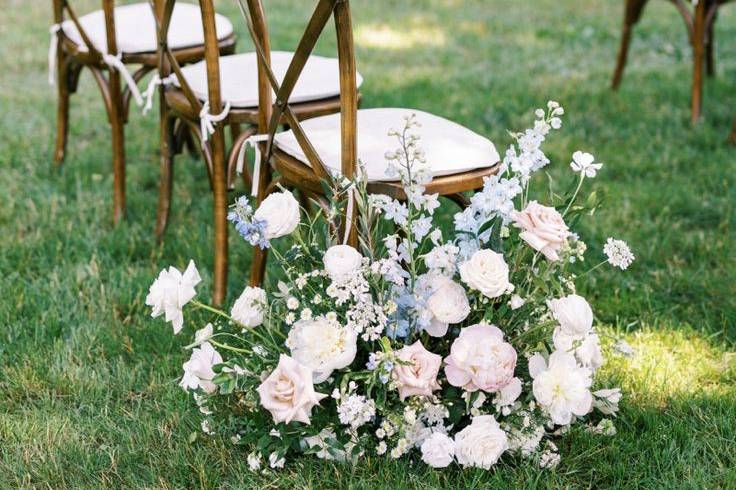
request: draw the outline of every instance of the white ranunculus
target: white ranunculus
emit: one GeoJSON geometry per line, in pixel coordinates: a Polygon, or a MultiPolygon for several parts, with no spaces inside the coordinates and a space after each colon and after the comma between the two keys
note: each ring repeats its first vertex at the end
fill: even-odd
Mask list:
{"type": "Polygon", "coordinates": [[[445,434],[439,432],[435,432],[428,436],[421,445],[422,459],[427,465],[436,468],[444,468],[448,466],[453,462],[455,450],[455,444],[453,440],[445,434]]]}
{"type": "Polygon", "coordinates": [[[471,424],[455,435],[455,455],[459,464],[465,467],[478,467],[488,470],[497,462],[500,457],[509,447],[508,439],[506,434],[492,415],[481,415],[473,418],[471,424]]]}
{"type": "Polygon", "coordinates": [[[552,422],[559,425],[566,425],[570,423],[573,415],[583,416],[590,412],[592,405],[592,396],[590,390],[592,379],[591,370],[579,366],[573,354],[561,351],[555,351],[550,356],[546,368],[534,376],[533,387],[533,393],[537,402],[548,414],[552,422]]]}
{"type": "Polygon", "coordinates": [[[353,329],[343,326],[336,322],[330,321],[323,317],[318,317],[308,320],[299,320],[293,325],[285,344],[290,348],[293,359],[313,370],[313,383],[320,383],[328,379],[333,370],[344,368],[351,364],[355,357],[357,350],[357,334],[353,329]]]}
{"type": "Polygon", "coordinates": [[[165,313],[165,321],[171,321],[175,335],[181,331],[183,324],[183,317],[182,308],[196,296],[195,286],[202,281],[193,261],[190,261],[183,274],[173,266],[162,270],[150,288],[146,300],[146,305],[151,306],[152,310],[151,317],[157,317],[165,313]]]}
{"type": "Polygon", "coordinates": [[[337,245],[329,248],[325,253],[323,257],[323,262],[326,270],[332,280],[338,282],[342,281],[350,277],[352,273],[361,267],[363,257],[356,249],[348,245],[337,245]]]}
{"type": "Polygon", "coordinates": [[[509,269],[502,255],[487,249],[476,251],[469,260],[460,265],[459,269],[461,278],[470,288],[477,290],[487,297],[492,298],[498,297],[513,289],[509,281],[509,269]]]}
{"type": "Polygon", "coordinates": [[[193,349],[189,361],[183,364],[184,375],[179,385],[185,390],[194,390],[201,387],[206,393],[213,393],[218,388],[212,381],[215,375],[213,368],[214,365],[222,363],[223,359],[220,355],[209,342],[204,342],[201,347],[193,349]]]}
{"type": "Polygon", "coordinates": [[[425,329],[430,336],[437,337],[443,337],[447,332],[449,324],[456,324],[465,320],[470,312],[470,305],[464,288],[446,276],[434,274],[423,274],[418,278],[417,289],[427,294],[427,309],[431,316],[429,324],[425,329]]]}
{"type": "Polygon", "coordinates": [[[572,294],[561,298],[549,301],[549,307],[554,317],[558,322],[564,333],[571,336],[577,336],[581,337],[587,335],[592,328],[593,322],[593,313],[591,307],[584,298],[576,294],[572,294]]]}
{"type": "Polygon", "coordinates": [[[270,240],[291,234],[296,228],[300,221],[300,209],[299,204],[291,192],[285,191],[286,192],[273,193],[266,197],[254,214],[254,219],[266,221],[266,238],[270,240]]]}
{"type": "Polygon", "coordinates": [[[251,328],[256,327],[262,324],[267,305],[267,299],[266,292],[262,289],[258,287],[249,287],[245,288],[240,296],[233,305],[231,312],[231,317],[238,322],[243,325],[251,328]]]}

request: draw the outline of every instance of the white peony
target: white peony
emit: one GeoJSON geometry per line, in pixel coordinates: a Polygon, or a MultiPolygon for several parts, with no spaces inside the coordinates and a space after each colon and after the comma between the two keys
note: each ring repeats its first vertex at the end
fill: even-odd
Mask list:
{"type": "Polygon", "coordinates": [[[445,434],[439,432],[435,432],[428,436],[421,445],[422,459],[427,465],[436,468],[444,468],[448,466],[453,462],[455,450],[455,444],[453,440],[445,434]]]}
{"type": "Polygon", "coordinates": [[[218,388],[212,381],[215,375],[212,367],[223,362],[222,358],[209,342],[204,342],[201,347],[193,349],[189,361],[183,364],[184,375],[179,385],[185,390],[194,390],[201,387],[206,393],[213,393],[218,388]]]}
{"type": "Polygon", "coordinates": [[[567,335],[559,326],[555,328],[553,335],[553,343],[556,350],[573,353],[582,366],[595,370],[602,366],[604,360],[600,346],[600,341],[598,335],[592,332],[583,337],[567,335]]]}
{"type": "Polygon", "coordinates": [[[265,198],[253,215],[256,220],[266,220],[266,238],[270,240],[291,234],[296,228],[300,221],[300,209],[299,204],[291,192],[286,191],[284,192],[274,193],[265,198]]]}
{"type": "Polygon", "coordinates": [[[163,269],[150,288],[146,300],[146,305],[151,306],[152,310],[151,317],[157,317],[165,313],[165,321],[171,321],[175,335],[181,331],[183,324],[183,317],[182,308],[197,295],[194,287],[202,280],[193,261],[190,261],[183,275],[178,269],[171,266],[168,270],[163,269]]]}
{"type": "Polygon", "coordinates": [[[459,464],[465,467],[469,466],[482,468],[488,470],[497,462],[500,457],[509,447],[508,439],[506,434],[492,415],[481,415],[473,418],[471,424],[455,435],[455,456],[459,464]]]}
{"type": "Polygon", "coordinates": [[[470,312],[470,307],[466,293],[463,287],[445,276],[434,274],[423,274],[418,278],[417,285],[418,290],[428,295],[426,304],[427,310],[430,314],[429,324],[424,328],[431,337],[443,337],[447,332],[449,325],[459,323],[465,320],[470,312]]]}
{"type": "Polygon", "coordinates": [[[461,278],[470,288],[477,290],[487,297],[492,298],[498,297],[513,289],[509,281],[509,269],[502,255],[490,250],[486,249],[475,252],[469,260],[460,265],[459,269],[461,278]]]}
{"type": "Polygon", "coordinates": [[[241,324],[247,327],[256,327],[262,324],[267,304],[267,299],[266,292],[262,289],[258,287],[249,287],[245,288],[243,292],[233,305],[231,312],[231,317],[241,324]]]}
{"type": "MultiPolygon", "coordinates": [[[[592,405],[592,396],[590,390],[592,382],[591,370],[578,366],[576,359],[572,354],[561,351],[555,351],[550,355],[548,363],[544,369],[533,374],[533,393],[537,402],[548,414],[552,422],[559,425],[566,425],[570,423],[573,415],[582,416],[590,412],[592,405]]],[[[530,358],[530,373],[532,370],[532,362],[530,358]]]]}
{"type": "Polygon", "coordinates": [[[591,307],[584,298],[576,294],[572,294],[558,299],[549,300],[549,307],[554,317],[558,322],[563,332],[568,335],[582,337],[589,333],[592,328],[593,322],[593,313],[591,307]]]}
{"type": "Polygon", "coordinates": [[[340,282],[350,277],[352,273],[361,267],[363,257],[356,249],[348,245],[337,245],[329,248],[324,254],[323,261],[325,268],[328,274],[333,281],[340,282]]]}
{"type": "Polygon", "coordinates": [[[287,337],[286,345],[290,348],[293,359],[313,370],[313,383],[320,383],[326,380],[331,374],[333,370],[344,368],[351,364],[355,357],[357,350],[357,335],[354,330],[343,326],[336,322],[330,321],[323,317],[318,317],[313,319],[296,321],[287,337]]]}

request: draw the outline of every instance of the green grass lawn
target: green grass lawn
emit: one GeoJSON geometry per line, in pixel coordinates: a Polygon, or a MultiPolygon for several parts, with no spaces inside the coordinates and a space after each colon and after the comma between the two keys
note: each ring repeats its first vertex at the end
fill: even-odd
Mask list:
{"type": "MultiPolygon", "coordinates": [[[[626,391],[615,437],[592,436],[580,428],[557,441],[563,460],[554,471],[542,471],[511,457],[491,471],[435,471],[419,465],[367,458],[354,468],[299,458],[278,475],[257,476],[248,471],[244,452],[219,439],[188,438],[199,429],[199,414],[177,383],[186,355],[166,324],[151,320],[143,299],[152,280],[162,266],[196,260],[204,278],[201,296],[209,297],[211,284],[211,200],[203,163],[190,157],[178,158],[174,210],[165,244],[157,245],[153,236],[158,173],[156,115],[145,118],[135,111],[127,128],[129,220],[116,228],[111,225],[110,137],[101,99],[88,73],[72,103],[72,124],[67,162],[60,170],[51,164],[55,117],[55,92],[46,83],[47,28],[52,19],[50,1],[1,0],[0,15],[0,488],[34,487],[53,488],[232,488],[236,487],[331,488],[523,488],[545,487],[736,488],[736,230],[736,149],[725,142],[736,107],[736,11],[725,7],[719,19],[718,76],[705,84],[704,121],[693,128],[689,122],[689,50],[682,22],[669,2],[652,1],[635,35],[630,64],[620,93],[607,90],[619,39],[622,2],[609,0],[381,0],[353,2],[359,69],[365,77],[364,107],[404,105],[446,116],[492,138],[501,151],[510,142],[505,129],[523,129],[533,117],[531,110],[554,98],[566,106],[565,126],[547,144],[552,176],[565,176],[573,150],[589,150],[607,165],[593,184],[605,196],[606,208],[580,230],[596,261],[607,235],[627,239],[638,259],[626,274],[606,269],[581,288],[594,305],[601,330],[614,336],[624,336],[637,351],[633,358],[612,357],[603,373],[626,391]]],[[[300,35],[312,1],[270,0],[274,48],[292,49],[300,35]]],[[[238,237],[231,236],[230,300],[246,282],[250,251],[238,237]]],[[[335,37],[327,35],[317,51],[333,55],[335,37]]],[[[76,0],[79,12],[100,7],[97,0],[76,0]]],[[[218,8],[238,20],[234,2],[220,1],[218,8]]],[[[193,317],[186,327],[191,329],[205,318],[193,317]]]]}

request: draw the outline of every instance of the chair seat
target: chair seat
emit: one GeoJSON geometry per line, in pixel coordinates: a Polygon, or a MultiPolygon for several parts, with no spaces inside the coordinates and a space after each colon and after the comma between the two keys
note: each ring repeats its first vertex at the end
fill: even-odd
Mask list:
{"type": "MultiPolygon", "coordinates": [[[[393,182],[399,180],[399,176],[391,177],[386,175],[387,163],[385,156],[386,152],[395,150],[399,146],[396,137],[387,135],[391,129],[401,129],[405,117],[414,114],[421,125],[412,130],[421,137],[418,144],[426,153],[426,161],[435,177],[459,174],[473,170],[492,167],[501,160],[493,142],[456,123],[429,113],[410,109],[395,108],[359,109],[357,121],[357,151],[359,160],[365,165],[369,182],[393,182]]],[[[341,122],[340,113],[315,118],[302,122],[301,126],[328,170],[338,174],[341,170],[341,122]]],[[[291,130],[276,135],[275,142],[277,148],[308,166],[308,161],[291,130]]]]}
{"type": "MultiPolygon", "coordinates": [[[[143,2],[115,7],[114,12],[118,52],[130,54],[155,52],[157,48],[156,24],[152,9],[148,3],[143,2]]],[[[179,49],[202,45],[204,41],[203,29],[200,8],[192,4],[177,2],[173,10],[168,37],[170,49],[179,49]]],[[[94,47],[103,54],[108,52],[104,11],[98,10],[80,17],[79,21],[94,47]]],[[[65,36],[84,50],[86,46],[76,26],[70,19],[61,24],[65,36]]],[[[219,41],[233,35],[233,26],[226,17],[216,14],[216,27],[219,41]]]]}
{"type": "MultiPolygon", "coordinates": [[[[258,73],[256,52],[224,56],[220,57],[220,74],[221,96],[223,103],[229,102],[231,107],[248,108],[258,106],[258,73]]],[[[289,100],[290,103],[300,103],[330,98],[340,94],[338,59],[311,55],[307,62],[289,100]]],[[[208,91],[206,62],[202,61],[182,68],[182,72],[194,94],[202,101],[208,100],[208,91]]],[[[272,69],[279,82],[283,80],[294,53],[290,52],[272,51],[271,56],[272,69]]],[[[359,87],[362,83],[362,77],[357,73],[357,83],[359,87]]],[[[178,86],[178,79],[173,82],[178,86]]]]}

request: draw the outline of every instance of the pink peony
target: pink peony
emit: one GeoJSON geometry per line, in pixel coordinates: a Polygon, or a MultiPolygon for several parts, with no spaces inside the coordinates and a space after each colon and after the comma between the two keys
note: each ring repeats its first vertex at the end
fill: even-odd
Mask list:
{"type": "Polygon", "coordinates": [[[452,344],[449,356],[445,358],[445,372],[449,383],[471,392],[479,390],[487,392],[497,392],[509,384],[513,380],[517,357],[516,351],[510,344],[504,341],[502,331],[496,326],[484,324],[478,324],[462,329],[459,336],[452,344]]]}
{"type": "Polygon", "coordinates": [[[561,260],[557,253],[570,234],[568,228],[559,212],[553,208],[541,205],[536,201],[531,201],[522,212],[514,212],[512,216],[516,226],[522,230],[520,236],[529,246],[545,255],[548,260],[555,261],[561,260]]]}
{"type": "Polygon", "coordinates": [[[272,373],[261,383],[257,390],[260,396],[261,405],[272,414],[275,423],[296,421],[309,424],[310,420],[311,410],[322,399],[328,395],[315,392],[312,380],[312,370],[286,355],[282,354],[279,363],[272,373]]]}
{"type": "Polygon", "coordinates": [[[442,357],[427,350],[419,340],[412,345],[404,347],[396,353],[399,359],[410,364],[404,365],[396,362],[392,375],[398,385],[399,396],[402,401],[409,396],[428,396],[440,388],[437,378],[442,361],[442,357]]]}

